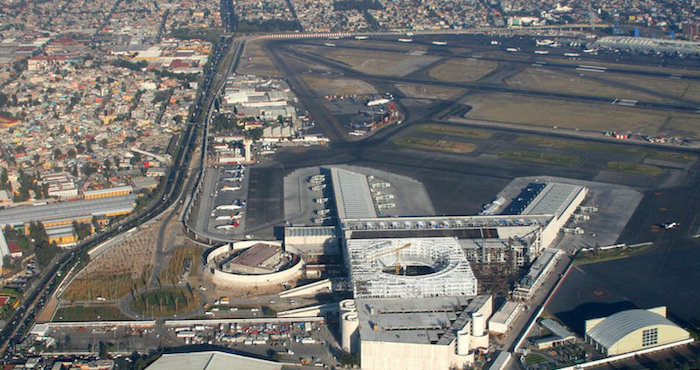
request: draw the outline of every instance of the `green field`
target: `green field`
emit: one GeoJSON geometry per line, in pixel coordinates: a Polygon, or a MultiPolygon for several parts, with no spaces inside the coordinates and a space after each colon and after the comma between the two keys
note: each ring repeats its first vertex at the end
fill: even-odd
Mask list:
{"type": "Polygon", "coordinates": [[[131,320],[131,318],[122,313],[119,308],[113,305],[93,305],[91,306],[76,306],[64,307],[57,309],[53,319],[54,322],[94,321],[108,321],[131,320]]]}
{"type": "Polygon", "coordinates": [[[499,158],[519,161],[539,163],[559,166],[570,167],[577,165],[580,161],[580,157],[571,155],[567,155],[547,153],[543,153],[535,151],[519,150],[512,150],[510,151],[503,151],[498,154],[499,158]]]}
{"type": "Polygon", "coordinates": [[[439,140],[410,136],[405,136],[392,141],[393,143],[402,147],[425,150],[446,152],[453,153],[464,154],[469,153],[475,150],[477,146],[475,144],[443,140],[439,140]]]}
{"type": "Polygon", "coordinates": [[[137,295],[130,303],[130,309],[148,316],[159,317],[164,317],[191,311],[198,307],[200,303],[200,297],[194,292],[179,288],[167,288],[151,290],[137,295]]]}
{"type": "Polygon", "coordinates": [[[656,166],[644,164],[628,162],[616,161],[611,161],[606,164],[605,169],[609,171],[619,172],[636,175],[647,176],[656,176],[660,175],[663,171],[662,169],[656,166]]]}
{"type": "Polygon", "coordinates": [[[569,149],[592,152],[597,152],[624,155],[628,155],[641,158],[647,158],[684,163],[691,163],[698,160],[697,156],[685,153],[662,150],[658,150],[647,148],[632,147],[627,145],[615,144],[595,143],[572,139],[563,139],[534,135],[521,135],[515,140],[518,143],[543,147],[549,147],[565,149],[569,149]]]}
{"type": "Polygon", "coordinates": [[[457,127],[434,124],[421,124],[416,127],[417,131],[427,133],[439,134],[455,136],[472,139],[489,139],[494,135],[494,131],[463,127],[457,127]]]}
{"type": "Polygon", "coordinates": [[[593,250],[579,253],[575,261],[575,265],[581,265],[606,261],[625,258],[635,255],[650,249],[653,245],[652,244],[633,248],[616,248],[605,250],[593,250]]]}

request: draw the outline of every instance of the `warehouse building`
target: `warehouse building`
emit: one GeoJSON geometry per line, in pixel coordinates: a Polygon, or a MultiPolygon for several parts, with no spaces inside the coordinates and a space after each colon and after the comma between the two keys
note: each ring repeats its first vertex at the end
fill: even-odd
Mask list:
{"type": "Polygon", "coordinates": [[[84,222],[88,217],[97,216],[104,216],[111,217],[131,213],[134,209],[137,196],[133,194],[127,195],[95,199],[89,199],[65,202],[60,202],[34,206],[27,206],[17,207],[0,210],[0,225],[3,227],[9,225],[13,227],[23,227],[32,222],[43,222],[49,220],[65,220],[65,224],[71,224],[74,219],[77,222],[84,222]]]}
{"type": "Polygon", "coordinates": [[[119,187],[106,188],[102,189],[85,191],[83,194],[85,199],[96,199],[108,197],[112,197],[126,195],[133,193],[133,188],[130,186],[121,186],[119,187]]]}
{"type": "Polygon", "coordinates": [[[667,311],[665,306],[648,309],[635,309],[618,312],[608,317],[586,320],[585,325],[585,340],[606,356],[612,356],[684,341],[690,338],[689,332],[681,328],[666,318],[667,311]]]}

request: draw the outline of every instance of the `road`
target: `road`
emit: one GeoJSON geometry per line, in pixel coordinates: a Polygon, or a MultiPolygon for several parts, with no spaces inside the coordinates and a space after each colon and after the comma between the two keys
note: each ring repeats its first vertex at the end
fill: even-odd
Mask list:
{"type": "Polygon", "coordinates": [[[200,83],[201,88],[195,102],[178,152],[171,166],[165,185],[158,194],[162,201],[151,203],[150,207],[138,214],[134,214],[121,223],[109,227],[100,233],[80,244],[69,253],[62,254],[44,271],[40,282],[34,290],[26,296],[6,325],[0,333],[0,361],[5,361],[10,357],[15,345],[20,342],[41,309],[62,279],[63,273],[76,263],[78,255],[119,234],[127,231],[157,216],[166,210],[184,194],[183,189],[188,171],[188,166],[195,142],[196,134],[201,116],[203,103],[211,98],[211,82],[223,54],[231,43],[229,38],[223,38],[213,49],[210,58],[211,67],[204,75],[200,83]]]}

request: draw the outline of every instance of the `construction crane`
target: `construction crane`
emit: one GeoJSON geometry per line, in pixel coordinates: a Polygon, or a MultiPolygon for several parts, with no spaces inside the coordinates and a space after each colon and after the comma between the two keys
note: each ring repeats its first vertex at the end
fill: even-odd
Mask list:
{"type": "Polygon", "coordinates": [[[395,265],[395,275],[400,275],[400,251],[405,249],[411,246],[411,243],[408,243],[404,245],[391,250],[381,252],[373,255],[367,258],[366,261],[372,260],[386,255],[388,254],[395,253],[396,260],[395,265]]]}

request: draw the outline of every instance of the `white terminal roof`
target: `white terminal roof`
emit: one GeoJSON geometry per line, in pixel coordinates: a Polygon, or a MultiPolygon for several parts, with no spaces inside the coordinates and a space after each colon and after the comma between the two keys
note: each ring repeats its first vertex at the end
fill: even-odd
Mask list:
{"type": "Polygon", "coordinates": [[[362,341],[392,342],[426,344],[434,343],[448,345],[455,337],[453,332],[461,329],[469,322],[463,320],[456,322],[459,318],[470,317],[462,314],[479,311],[484,304],[490,303],[489,296],[478,296],[473,298],[459,297],[437,297],[410,299],[360,299],[356,301],[358,313],[360,336],[362,341]]]}
{"type": "Polygon", "coordinates": [[[558,219],[580,192],[584,190],[583,186],[559,183],[548,183],[546,187],[542,190],[522,212],[523,215],[545,215],[549,214],[553,215],[558,219]]]}
{"type": "Polygon", "coordinates": [[[357,218],[373,218],[377,217],[372,199],[372,197],[366,175],[360,174],[337,168],[331,168],[331,176],[337,212],[340,219],[357,218]]]}
{"type": "Polygon", "coordinates": [[[397,238],[375,239],[351,239],[346,241],[346,260],[349,265],[351,283],[355,298],[420,298],[450,296],[475,296],[477,292],[477,281],[466,258],[455,237],[444,237],[440,238],[397,238]],[[397,252],[400,266],[427,266],[432,268],[434,272],[428,274],[415,276],[395,275],[393,268],[396,264],[397,252]]]}
{"type": "Polygon", "coordinates": [[[588,330],[587,335],[602,346],[606,348],[610,348],[621,339],[631,333],[637,330],[648,327],[668,326],[677,327],[676,325],[665,317],[649,310],[637,309],[632,309],[616,313],[606,318],[588,330]]]}
{"type": "Polygon", "coordinates": [[[215,351],[208,351],[204,352],[164,354],[147,368],[149,370],[170,370],[174,369],[183,370],[221,370],[236,369],[259,370],[275,370],[282,369],[283,365],[279,363],[233,354],[215,351]]]}
{"type": "Polygon", "coordinates": [[[20,226],[27,222],[47,220],[47,219],[68,218],[80,215],[90,214],[95,216],[125,211],[132,211],[135,205],[135,201],[137,197],[135,194],[131,194],[121,196],[53,203],[36,206],[23,206],[0,210],[0,226],[12,225],[13,226],[20,226]]]}

